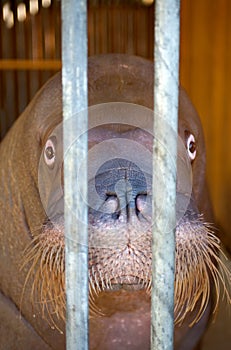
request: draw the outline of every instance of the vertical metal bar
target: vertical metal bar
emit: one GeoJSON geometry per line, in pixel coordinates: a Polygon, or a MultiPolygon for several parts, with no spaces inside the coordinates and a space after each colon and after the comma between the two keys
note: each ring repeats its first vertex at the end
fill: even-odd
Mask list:
{"type": "Polygon", "coordinates": [[[153,230],[153,274],[152,303],[152,316],[151,337],[152,349],[158,350],[169,349],[173,349],[174,313],[174,277],[175,255],[175,225],[176,181],[177,139],[178,113],[178,83],[179,61],[179,22],[180,0],[155,0],[155,30],[154,69],[154,134],[153,157],[153,219],[154,223],[153,230]]]}
{"type": "Polygon", "coordinates": [[[87,196],[87,134],[86,132],[88,123],[87,116],[87,107],[88,103],[87,92],[87,0],[62,0],[62,61],[63,65],[62,72],[63,105],[64,127],[64,179],[65,201],[65,256],[66,284],[66,313],[67,317],[66,322],[66,348],[69,350],[84,350],[88,349],[88,243],[87,220],[87,205],[84,200],[87,196]],[[75,140],[69,149],[70,140],[75,140]],[[81,172],[77,172],[81,166],[81,172]]]}

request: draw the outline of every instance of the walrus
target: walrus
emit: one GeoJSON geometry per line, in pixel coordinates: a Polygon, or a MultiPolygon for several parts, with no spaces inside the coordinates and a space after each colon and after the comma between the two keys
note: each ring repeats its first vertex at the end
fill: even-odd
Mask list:
{"type": "MultiPolygon", "coordinates": [[[[91,112],[89,116],[89,170],[92,175],[89,179],[89,306],[90,349],[150,349],[150,293],[152,284],[151,277],[151,185],[152,173],[142,169],[142,161],[151,153],[153,136],[146,124],[145,114],[153,110],[153,63],[144,59],[120,54],[89,57],[88,68],[88,96],[91,112]],[[132,113],[142,109],[138,119],[134,114],[124,121],[120,116],[124,104],[132,113]],[[121,151],[111,157],[111,148],[121,151]],[[101,120],[101,111],[106,109],[105,117],[101,120]],[[110,108],[119,119],[110,116],[110,108]],[[92,192],[96,193],[97,200],[91,197],[92,192]],[[128,149],[127,156],[122,152],[128,149]],[[100,157],[102,163],[96,163],[100,157]]],[[[62,104],[61,74],[58,73],[40,90],[7,134],[0,147],[0,220],[1,258],[0,297],[0,336],[2,349],[65,349],[65,284],[63,196],[62,104]]],[[[178,219],[176,230],[175,314],[174,349],[196,349],[212,314],[216,311],[222,284],[229,298],[226,284],[230,277],[219,256],[221,252],[220,242],[213,229],[213,215],[205,178],[205,148],[202,129],[199,118],[184,90],[179,88],[179,135],[183,145],[180,149],[179,163],[183,174],[189,175],[186,164],[190,165],[191,175],[191,193],[184,194],[184,175],[178,175],[178,198],[187,198],[186,205],[178,219]]]]}

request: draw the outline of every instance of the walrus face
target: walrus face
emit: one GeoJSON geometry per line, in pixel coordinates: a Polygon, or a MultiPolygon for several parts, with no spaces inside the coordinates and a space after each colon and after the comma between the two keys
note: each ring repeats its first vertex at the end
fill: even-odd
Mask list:
{"type": "MultiPolygon", "coordinates": [[[[91,344],[94,349],[99,340],[98,336],[102,327],[107,334],[109,347],[116,334],[117,339],[133,339],[136,344],[138,338],[143,339],[141,345],[149,347],[150,295],[152,284],[152,264],[151,243],[153,221],[152,212],[152,145],[153,141],[152,128],[152,111],[136,105],[111,103],[89,108],[90,123],[88,132],[89,138],[88,186],[89,194],[87,199],[89,208],[89,295],[90,317],[91,344]],[[121,329],[121,314],[126,326],[123,335],[121,329]],[[102,107],[107,117],[102,121],[102,107]],[[110,323],[115,331],[106,330],[110,323]],[[148,325],[140,329],[137,324],[148,325]]],[[[206,223],[197,206],[195,195],[192,188],[194,162],[200,154],[197,147],[197,133],[180,119],[178,144],[177,185],[177,209],[175,279],[175,323],[179,325],[190,315],[188,322],[192,325],[200,320],[210,300],[211,280],[215,283],[217,298],[215,309],[218,301],[220,285],[223,281],[227,272],[218,255],[220,248],[219,241],[213,233],[210,225],[206,223]],[[217,269],[218,264],[222,269],[222,273],[217,269]]],[[[61,124],[41,141],[43,146],[39,168],[39,186],[41,198],[47,217],[39,234],[34,237],[24,256],[25,262],[31,264],[29,275],[33,273],[32,299],[42,305],[43,315],[55,324],[59,318],[65,319],[65,299],[64,224],[63,209],[64,205],[63,188],[63,153],[68,157],[68,149],[63,152],[61,124]]],[[[172,227],[165,227],[166,236],[172,227]]],[[[78,176],[81,176],[81,169],[77,169],[78,176]]],[[[75,140],[70,140],[71,147],[75,140]]]]}

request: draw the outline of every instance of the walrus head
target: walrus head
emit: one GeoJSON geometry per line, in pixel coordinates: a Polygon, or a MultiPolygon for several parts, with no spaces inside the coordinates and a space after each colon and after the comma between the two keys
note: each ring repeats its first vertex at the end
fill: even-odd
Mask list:
{"type": "MultiPolygon", "coordinates": [[[[151,234],[153,221],[151,203],[151,188],[152,184],[151,159],[153,137],[151,128],[152,120],[153,97],[152,93],[153,77],[152,63],[139,58],[123,55],[108,55],[89,59],[88,75],[89,79],[89,130],[89,195],[87,199],[89,204],[89,285],[90,329],[96,334],[91,341],[93,348],[99,346],[100,328],[104,329],[109,339],[116,338],[115,347],[121,346],[118,339],[123,337],[132,338],[136,344],[140,338],[138,347],[149,344],[150,301],[152,256],[151,251],[151,234]],[[130,326],[121,326],[121,313],[123,321],[130,326]],[[140,330],[139,323],[148,325],[140,330]],[[107,325],[111,322],[113,330],[107,325]]],[[[215,292],[214,312],[216,311],[220,294],[220,285],[223,285],[227,294],[226,281],[230,276],[220,258],[221,250],[219,241],[210,222],[212,216],[205,181],[205,153],[202,129],[197,115],[184,91],[180,88],[179,108],[178,178],[177,183],[177,210],[175,278],[175,324],[180,325],[185,322],[192,326],[200,320],[210,305],[213,285],[215,292]]],[[[46,216],[40,228],[32,231],[32,239],[23,256],[24,264],[29,266],[25,285],[32,279],[32,303],[38,303],[42,308],[44,316],[55,325],[58,318],[65,319],[65,283],[63,195],[63,160],[61,110],[61,92],[60,88],[55,92],[58,103],[48,116],[44,110],[44,119],[37,138],[41,148],[41,156],[38,162],[39,174],[38,186],[46,216]]],[[[60,84],[60,74],[47,84],[60,84]]],[[[35,115],[37,106],[35,101],[33,109],[35,115]]],[[[43,92],[42,99],[49,98],[43,92]]],[[[38,104],[42,103],[40,94],[38,104]]]]}

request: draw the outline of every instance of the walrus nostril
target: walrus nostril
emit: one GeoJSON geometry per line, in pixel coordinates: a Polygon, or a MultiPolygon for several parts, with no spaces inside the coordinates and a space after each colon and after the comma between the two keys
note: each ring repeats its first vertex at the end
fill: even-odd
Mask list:
{"type": "Polygon", "coordinates": [[[147,193],[140,193],[142,194],[138,194],[136,197],[135,204],[136,202],[136,209],[137,213],[142,213],[144,210],[146,205],[147,197],[147,193]]]}
{"type": "Polygon", "coordinates": [[[146,192],[142,192],[138,194],[137,195],[135,199],[135,204],[136,214],[139,219],[140,220],[144,219],[149,221],[150,220],[151,220],[152,211],[151,204],[151,196],[146,192]]]}
{"type": "Polygon", "coordinates": [[[117,210],[118,212],[119,204],[118,198],[116,194],[107,193],[106,195],[105,204],[105,210],[109,213],[115,213],[117,210]]]}
{"type": "Polygon", "coordinates": [[[117,193],[106,193],[106,196],[104,206],[104,211],[109,214],[110,214],[112,219],[115,220],[116,220],[119,218],[120,214],[120,206],[118,196],[115,194],[117,193]]]}
{"type": "Polygon", "coordinates": [[[146,173],[136,164],[130,160],[119,158],[113,158],[102,164],[95,175],[91,180],[92,191],[89,191],[89,203],[95,205],[89,205],[92,222],[112,224],[118,219],[121,224],[132,222],[143,215],[143,207],[146,211],[145,198],[151,187],[151,175],[146,173]],[[97,197],[93,198],[95,193],[97,197]],[[137,204],[136,202],[136,198],[138,198],[137,204]]]}

